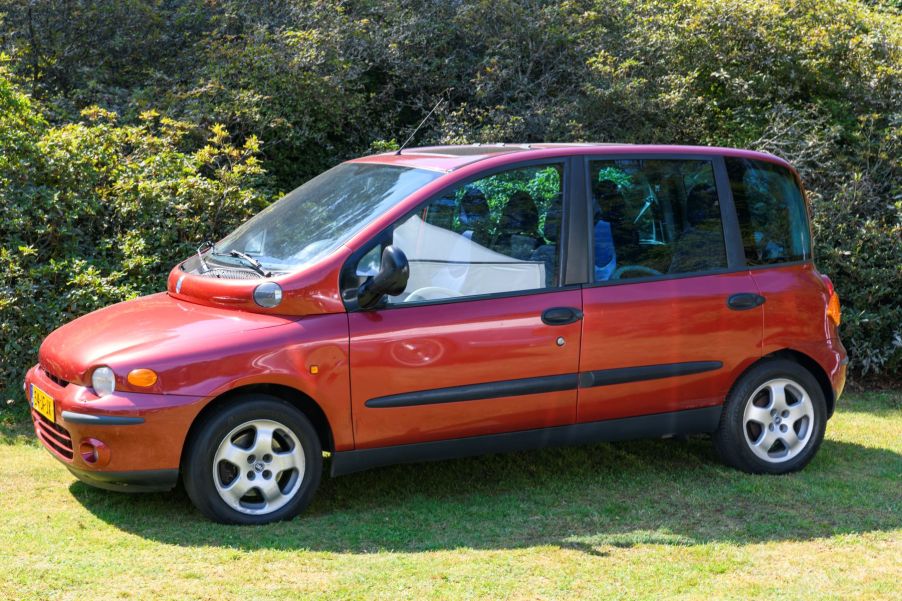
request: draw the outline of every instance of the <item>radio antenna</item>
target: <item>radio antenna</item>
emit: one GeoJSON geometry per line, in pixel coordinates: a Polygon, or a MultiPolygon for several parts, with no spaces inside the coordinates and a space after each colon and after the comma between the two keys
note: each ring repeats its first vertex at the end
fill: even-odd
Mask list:
{"type": "Polygon", "coordinates": [[[395,154],[400,156],[402,151],[407,146],[421,128],[445,100],[444,94],[446,94],[450,92],[452,88],[449,88],[443,92],[442,96],[436,104],[424,118],[416,128],[398,149],[395,154]]]}

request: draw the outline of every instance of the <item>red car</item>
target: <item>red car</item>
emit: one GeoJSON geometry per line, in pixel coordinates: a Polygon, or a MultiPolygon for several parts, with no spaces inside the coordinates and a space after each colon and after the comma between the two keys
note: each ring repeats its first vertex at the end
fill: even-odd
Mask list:
{"type": "Polygon", "coordinates": [[[250,524],[290,518],[308,506],[321,479],[326,451],[332,476],[390,464],[565,444],[708,433],[724,462],[752,473],[785,473],[800,469],[815,455],[844,384],[847,356],[836,330],[841,318],[837,293],[813,263],[807,207],[798,176],[789,164],[771,155],[723,148],[619,145],[500,144],[417,148],[344,162],[304,184],[215,244],[207,244],[171,271],[166,292],[107,307],[62,326],[47,338],[24,382],[38,439],[79,479],[102,488],[127,491],[170,490],[180,478],[199,511],[217,521],[250,524]]]}

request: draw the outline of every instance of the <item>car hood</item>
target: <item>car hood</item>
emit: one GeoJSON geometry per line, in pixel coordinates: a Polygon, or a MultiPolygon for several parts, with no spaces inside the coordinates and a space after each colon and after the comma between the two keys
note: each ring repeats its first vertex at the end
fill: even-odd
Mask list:
{"type": "Polygon", "coordinates": [[[204,338],[227,338],[243,332],[282,325],[296,321],[298,317],[286,317],[219,308],[174,299],[166,293],[160,293],[116,304],[80,317],[52,332],[41,345],[39,356],[41,367],[55,376],[66,381],[85,384],[88,370],[99,365],[114,364],[122,360],[128,361],[138,358],[151,359],[157,352],[161,355],[180,341],[193,343],[204,338]]]}

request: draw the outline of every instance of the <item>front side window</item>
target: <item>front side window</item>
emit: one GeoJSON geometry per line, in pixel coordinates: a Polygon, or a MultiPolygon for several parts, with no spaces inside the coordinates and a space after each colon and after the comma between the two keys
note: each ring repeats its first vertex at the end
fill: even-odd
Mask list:
{"type": "Polygon", "coordinates": [[[596,282],[665,275],[712,271],[727,268],[727,262],[721,217],[712,162],[702,160],[647,159],[619,159],[590,161],[590,183],[594,214],[593,227],[594,277],[596,282]]]}
{"type": "Polygon", "coordinates": [[[238,251],[251,256],[272,272],[288,272],[314,262],[331,252],[374,219],[417,190],[443,174],[439,172],[388,165],[350,162],[339,165],[312,179],[263,210],[218,243],[208,258],[210,262],[231,265],[244,265],[241,261],[229,256],[230,251],[238,251]]]}
{"type": "MultiPolygon", "coordinates": [[[[555,164],[519,168],[492,175],[453,188],[420,207],[393,226],[391,243],[405,253],[409,262],[410,274],[407,287],[401,295],[387,298],[390,305],[549,288],[556,285],[560,268],[560,243],[562,224],[563,166],[555,164]]],[[[379,252],[377,247],[362,258],[357,267],[357,275],[363,277],[377,272],[379,252]]]]}
{"type": "Polygon", "coordinates": [[[791,172],[783,166],[767,162],[731,157],[725,159],[743,242],[746,260],[749,265],[762,265],[809,259],[811,242],[805,203],[800,189],[791,172]]]}

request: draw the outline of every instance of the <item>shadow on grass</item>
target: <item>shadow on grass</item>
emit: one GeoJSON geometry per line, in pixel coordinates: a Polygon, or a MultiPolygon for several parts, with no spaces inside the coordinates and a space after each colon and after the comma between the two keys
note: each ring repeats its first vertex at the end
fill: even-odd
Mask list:
{"type": "Polygon", "coordinates": [[[501,549],[549,544],[604,556],[607,549],[645,543],[685,545],[709,542],[748,544],[774,540],[804,540],[842,534],[902,528],[902,456],[892,451],[827,440],[813,462],[802,472],[786,476],[750,476],[718,464],[708,439],[681,441],[642,441],[481,457],[436,463],[392,467],[336,479],[325,478],[309,511],[292,521],[257,527],[231,527],[210,523],[194,510],[184,493],[129,495],[99,491],[75,481],[70,493],[98,518],[125,531],[156,541],[184,546],[218,546],[249,550],[265,548],[360,553],[387,550],[406,552],[454,548],[501,549]]]}

